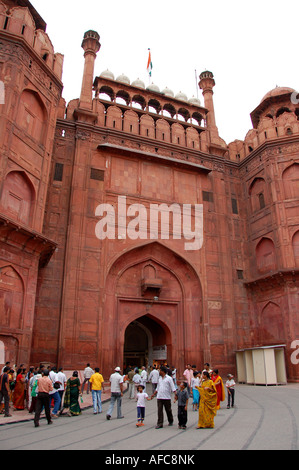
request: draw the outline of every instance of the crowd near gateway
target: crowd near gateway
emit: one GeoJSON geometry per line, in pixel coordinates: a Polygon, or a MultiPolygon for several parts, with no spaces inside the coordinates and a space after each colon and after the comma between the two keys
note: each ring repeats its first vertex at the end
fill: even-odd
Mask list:
{"type": "Polygon", "coordinates": [[[193,411],[198,411],[198,424],[196,429],[214,428],[214,420],[227,395],[227,408],[234,407],[235,395],[235,382],[232,375],[228,374],[225,386],[217,368],[211,369],[208,363],[204,364],[204,370],[198,371],[196,365],[187,364],[182,376],[178,379],[176,367],[165,364],[160,365],[154,364],[150,368],[129,366],[123,371],[117,366],[106,382],[98,367],[92,368],[89,363],[85,366],[82,382],[78,371],[74,371],[68,380],[62,367],[46,367],[41,364],[37,367],[31,366],[28,371],[24,364],[11,367],[8,361],[1,371],[1,388],[0,403],[4,400],[4,408],[1,404],[3,417],[11,417],[10,410],[18,411],[25,410],[34,415],[34,426],[39,428],[41,413],[44,410],[48,425],[65,414],[71,417],[81,416],[82,410],[80,404],[86,384],[88,394],[91,389],[94,414],[102,414],[102,394],[108,381],[111,395],[109,407],[106,413],[106,418],[109,422],[113,417],[115,403],[117,408],[116,419],[124,419],[122,404],[125,381],[128,385],[128,399],[136,401],[137,422],[136,426],[141,429],[146,423],[146,402],[157,398],[157,423],[155,429],[163,429],[165,422],[165,412],[168,426],[173,426],[175,419],[172,408],[172,398],[177,404],[177,420],[179,429],[186,430],[188,419],[188,405],[192,399],[193,411]],[[147,384],[151,384],[151,394],[149,390],[147,384]]]}

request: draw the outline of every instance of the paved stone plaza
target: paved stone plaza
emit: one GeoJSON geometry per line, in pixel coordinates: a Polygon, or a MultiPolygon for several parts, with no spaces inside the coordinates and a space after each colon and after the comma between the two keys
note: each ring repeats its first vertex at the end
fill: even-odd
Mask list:
{"type": "MultiPolygon", "coordinates": [[[[136,428],[136,403],[125,394],[123,400],[123,409],[124,419],[116,420],[116,407],[110,421],[105,420],[109,402],[104,402],[102,414],[94,415],[92,408],[84,409],[80,417],[72,418],[65,416],[56,419],[52,425],[48,426],[46,420],[42,418],[39,429],[34,428],[33,421],[17,422],[0,426],[0,450],[91,450],[114,451],[147,450],[152,452],[174,450],[178,452],[204,450],[299,450],[298,428],[299,424],[299,384],[289,384],[285,386],[264,387],[260,386],[236,385],[236,405],[234,409],[226,409],[226,403],[222,404],[215,420],[215,428],[196,430],[197,413],[193,411],[191,401],[188,408],[188,429],[184,431],[178,429],[176,415],[178,405],[172,404],[175,418],[173,427],[168,427],[166,422],[163,429],[156,430],[157,408],[155,399],[147,403],[145,424],[143,428],[136,428]]],[[[0,425],[4,422],[1,416],[0,425]]]]}

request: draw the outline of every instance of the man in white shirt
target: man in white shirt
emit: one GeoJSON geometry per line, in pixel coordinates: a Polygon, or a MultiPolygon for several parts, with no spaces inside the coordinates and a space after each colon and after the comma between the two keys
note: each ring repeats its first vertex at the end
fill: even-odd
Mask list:
{"type": "Polygon", "coordinates": [[[227,407],[229,410],[230,406],[234,407],[235,389],[234,390],[235,385],[236,385],[232,374],[228,374],[227,377],[226,386],[228,394],[228,400],[227,407]]]}
{"type": "Polygon", "coordinates": [[[59,368],[56,379],[60,383],[60,387],[58,390],[61,400],[60,409],[61,411],[62,406],[62,402],[63,396],[66,386],[67,379],[66,376],[63,371],[63,368],[59,368]]]}
{"type": "Polygon", "coordinates": [[[159,379],[159,371],[158,371],[155,366],[150,373],[149,377],[149,381],[153,382],[152,383],[152,393],[154,393],[157,387],[159,379]]]}
{"type": "Polygon", "coordinates": [[[90,386],[91,385],[89,381],[91,377],[94,373],[93,369],[91,368],[89,363],[87,363],[87,365],[85,369],[84,370],[83,377],[84,375],[84,380],[81,387],[81,393],[83,394],[85,384],[87,381],[87,394],[89,394],[90,386]]]}
{"type": "Polygon", "coordinates": [[[122,372],[121,371],[120,367],[116,367],[114,373],[110,375],[111,393],[111,397],[109,409],[108,409],[106,417],[107,420],[110,420],[114,407],[116,401],[117,403],[117,418],[120,419],[125,417],[122,414],[121,408],[123,392],[123,377],[120,372],[122,372]]]}
{"type": "Polygon", "coordinates": [[[144,388],[146,390],[147,375],[148,375],[146,370],[144,365],[143,367],[142,365],[142,371],[140,375],[141,379],[141,384],[144,388]]]}
{"type": "Polygon", "coordinates": [[[152,395],[151,398],[157,395],[158,417],[157,426],[156,424],[156,429],[163,428],[163,418],[164,420],[163,411],[163,407],[164,407],[167,415],[169,426],[173,426],[173,416],[171,406],[171,401],[172,395],[176,390],[174,383],[171,377],[167,373],[167,368],[163,366],[160,369],[160,375],[158,385],[155,391],[152,395]]]}
{"type": "Polygon", "coordinates": [[[58,383],[59,382],[57,378],[57,372],[56,368],[53,367],[49,373],[49,377],[52,382],[53,388],[54,389],[49,392],[50,406],[50,410],[51,408],[51,404],[53,399],[54,401],[54,407],[52,413],[52,418],[58,418],[58,412],[60,408],[61,404],[61,398],[58,392],[58,390],[60,386],[58,383]]]}

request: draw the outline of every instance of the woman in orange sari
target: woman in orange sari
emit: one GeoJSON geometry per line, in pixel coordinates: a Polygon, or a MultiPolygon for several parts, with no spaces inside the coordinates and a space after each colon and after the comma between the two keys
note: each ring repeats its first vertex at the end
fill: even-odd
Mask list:
{"type": "Polygon", "coordinates": [[[17,374],[14,391],[13,392],[13,405],[16,410],[24,410],[25,408],[25,374],[24,370],[20,369],[17,372],[17,374]]]}
{"type": "Polygon", "coordinates": [[[207,371],[203,371],[202,376],[201,384],[199,387],[195,387],[199,390],[200,395],[199,408],[199,416],[197,429],[206,428],[214,428],[214,418],[217,412],[217,395],[216,388],[207,371]]]}
{"type": "Polygon", "coordinates": [[[222,379],[219,375],[218,373],[218,369],[214,369],[212,373],[212,374],[211,378],[215,385],[217,393],[217,410],[220,409],[220,402],[224,401],[225,399],[225,390],[224,385],[222,379]]]}

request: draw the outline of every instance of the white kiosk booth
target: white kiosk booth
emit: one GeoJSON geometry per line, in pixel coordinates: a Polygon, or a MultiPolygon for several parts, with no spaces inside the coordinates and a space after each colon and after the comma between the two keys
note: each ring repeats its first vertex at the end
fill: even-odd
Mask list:
{"type": "Polygon", "coordinates": [[[236,351],[236,361],[238,382],[242,383],[258,385],[285,385],[287,382],[285,360],[285,345],[272,345],[274,346],[255,347],[236,351]]]}

